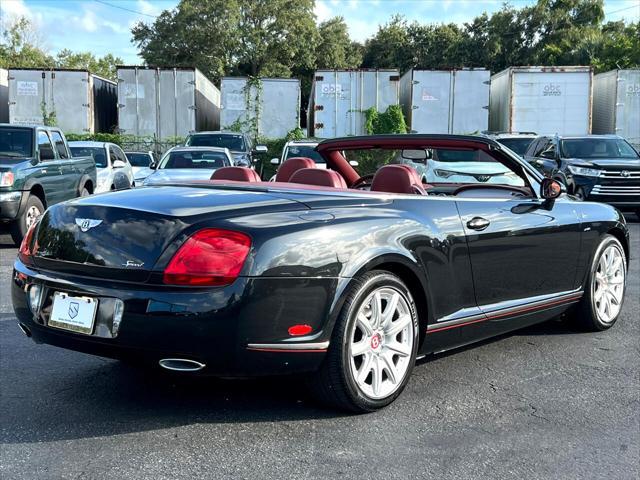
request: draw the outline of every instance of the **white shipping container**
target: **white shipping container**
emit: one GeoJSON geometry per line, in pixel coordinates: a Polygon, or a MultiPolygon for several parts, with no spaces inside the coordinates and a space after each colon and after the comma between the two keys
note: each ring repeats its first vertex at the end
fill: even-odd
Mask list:
{"type": "Polygon", "coordinates": [[[539,134],[580,135],[591,133],[592,83],[593,73],[591,67],[573,66],[564,67],[511,67],[491,77],[491,87],[489,129],[493,131],[512,132],[535,132],[539,134]]]}
{"type": "Polygon", "coordinates": [[[388,107],[399,103],[399,72],[395,69],[384,70],[322,70],[316,71],[309,102],[308,115],[308,129],[310,136],[321,138],[331,138],[345,136],[366,134],[365,124],[366,118],[365,111],[372,107],[376,108],[380,112],[386,111],[388,107]]]}
{"type": "Polygon", "coordinates": [[[8,80],[8,70],[0,68],[0,123],[9,123],[9,113],[8,80]]]}
{"type": "Polygon", "coordinates": [[[600,134],[615,134],[621,136],[634,145],[640,146],[640,70],[615,70],[596,75],[594,79],[593,102],[593,133],[600,134]]]}
{"type": "Polygon", "coordinates": [[[429,133],[440,134],[444,133],[465,134],[486,130],[488,125],[490,71],[482,69],[465,69],[445,71],[410,70],[404,74],[400,80],[400,100],[407,125],[412,133],[429,133]]]}
{"type": "Polygon", "coordinates": [[[152,136],[159,139],[165,139],[171,137],[185,137],[192,132],[219,129],[220,109],[220,91],[196,68],[154,68],[134,66],[122,66],[117,69],[118,81],[118,120],[120,132],[137,136],[152,136]]]}
{"type": "Polygon", "coordinates": [[[44,115],[55,117],[55,125],[67,133],[93,133],[97,131],[111,131],[116,125],[116,83],[91,74],[85,70],[49,69],[9,69],[9,122],[17,124],[40,124],[44,122],[44,115]]]}
{"type": "Polygon", "coordinates": [[[258,80],[257,85],[249,83],[247,77],[224,77],[221,81],[221,124],[223,129],[228,129],[233,125],[237,125],[241,131],[266,138],[283,138],[292,130],[300,126],[299,118],[300,106],[300,81],[296,79],[264,78],[258,80]]]}

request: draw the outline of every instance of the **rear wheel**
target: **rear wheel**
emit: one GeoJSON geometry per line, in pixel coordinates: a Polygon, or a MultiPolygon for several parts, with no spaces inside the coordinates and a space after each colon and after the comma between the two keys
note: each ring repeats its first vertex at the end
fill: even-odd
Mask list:
{"type": "Polygon", "coordinates": [[[89,190],[88,190],[86,186],[81,190],[80,195],[81,197],[85,197],[90,195],[91,194],[89,190]]]}
{"type": "Polygon", "coordinates": [[[357,412],[370,412],[385,407],[397,398],[406,385],[414,365],[418,343],[418,321],[415,305],[407,287],[397,276],[381,271],[372,271],[354,280],[336,323],[328,353],[321,369],[311,381],[310,386],[321,400],[336,407],[357,412]]]}
{"type": "Polygon", "coordinates": [[[19,245],[29,228],[45,210],[41,200],[36,195],[30,195],[26,203],[24,210],[18,219],[15,220],[11,225],[10,231],[12,238],[16,245],[19,245]]]}
{"type": "Polygon", "coordinates": [[[593,331],[601,331],[610,328],[617,320],[621,311],[625,292],[627,267],[624,249],[618,240],[610,235],[606,235],[601,242],[594,257],[583,297],[573,313],[572,319],[577,326],[584,330],[593,331]]]}

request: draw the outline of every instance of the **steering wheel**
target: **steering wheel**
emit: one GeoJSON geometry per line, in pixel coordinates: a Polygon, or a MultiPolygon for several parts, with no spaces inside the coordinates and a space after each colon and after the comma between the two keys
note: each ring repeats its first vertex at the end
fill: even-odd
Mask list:
{"type": "Polygon", "coordinates": [[[352,184],[350,188],[353,189],[361,189],[371,184],[374,177],[374,174],[369,174],[361,177],[352,184]]]}

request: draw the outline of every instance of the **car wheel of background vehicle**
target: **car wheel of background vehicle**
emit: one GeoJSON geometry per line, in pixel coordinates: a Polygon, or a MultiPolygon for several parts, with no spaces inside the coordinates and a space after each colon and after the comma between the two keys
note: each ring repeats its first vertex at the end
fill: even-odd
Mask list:
{"type": "Polygon", "coordinates": [[[397,276],[384,271],[372,271],[354,280],[335,325],[327,356],[320,370],[310,381],[310,386],[322,401],[336,407],[356,412],[370,412],[384,407],[393,402],[406,386],[415,362],[418,343],[418,319],[414,302],[408,288],[397,276]]]}
{"type": "Polygon", "coordinates": [[[89,190],[85,187],[84,186],[80,194],[80,197],[85,197],[90,195],[91,194],[89,190]]]}
{"type": "Polygon", "coordinates": [[[39,216],[43,213],[45,209],[40,199],[34,195],[30,195],[26,203],[24,210],[19,218],[12,222],[10,230],[13,241],[18,245],[21,243],[22,239],[33,222],[35,222],[39,216]]]}
{"type": "Polygon", "coordinates": [[[580,187],[578,188],[577,188],[574,194],[574,195],[578,200],[583,201],[585,200],[585,195],[584,190],[580,187]]]}
{"type": "Polygon", "coordinates": [[[617,239],[610,235],[606,235],[601,242],[594,257],[588,279],[586,283],[583,297],[572,313],[571,318],[575,324],[583,330],[592,331],[600,331],[608,329],[616,322],[622,307],[626,285],[627,264],[623,247],[617,239]]]}

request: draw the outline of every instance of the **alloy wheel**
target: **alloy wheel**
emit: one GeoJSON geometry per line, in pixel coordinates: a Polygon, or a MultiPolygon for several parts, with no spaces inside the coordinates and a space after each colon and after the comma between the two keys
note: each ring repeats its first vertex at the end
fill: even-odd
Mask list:
{"type": "Polygon", "coordinates": [[[31,227],[31,226],[37,219],[41,214],[41,213],[38,207],[34,205],[32,205],[28,209],[27,208],[25,221],[27,229],[31,227]]]}
{"type": "Polygon", "coordinates": [[[380,287],[370,293],[359,308],[350,336],[348,352],[349,356],[351,373],[357,386],[363,394],[372,399],[381,399],[393,394],[402,384],[411,364],[411,355],[415,338],[411,312],[408,301],[400,291],[390,287],[380,287]]]}
{"type": "Polygon", "coordinates": [[[604,323],[612,323],[617,317],[621,308],[624,295],[625,285],[625,270],[623,254],[616,245],[609,245],[601,255],[598,261],[592,284],[592,296],[595,310],[599,319],[604,323]]]}

